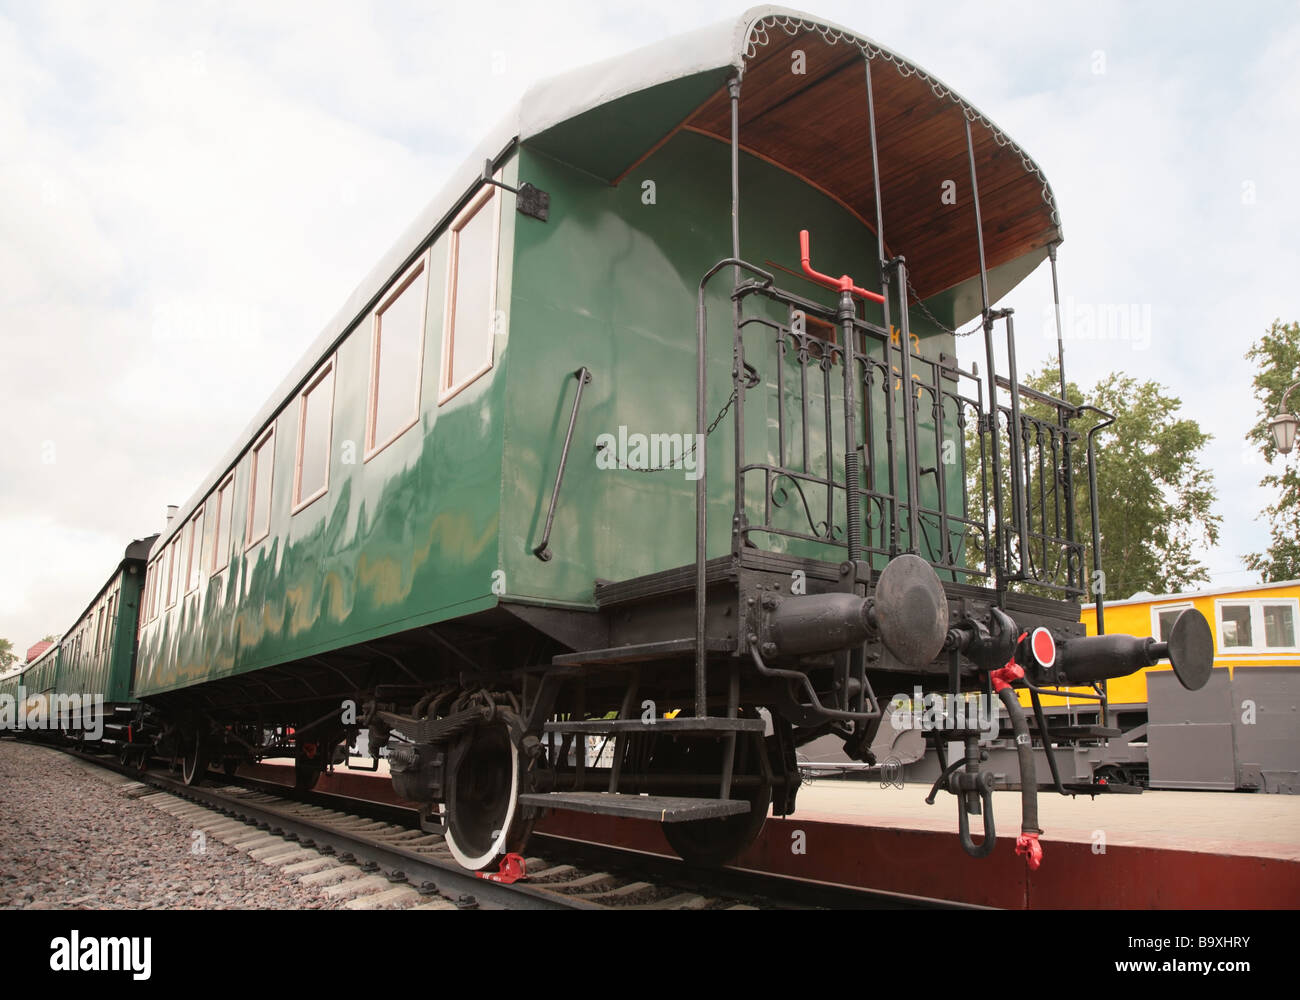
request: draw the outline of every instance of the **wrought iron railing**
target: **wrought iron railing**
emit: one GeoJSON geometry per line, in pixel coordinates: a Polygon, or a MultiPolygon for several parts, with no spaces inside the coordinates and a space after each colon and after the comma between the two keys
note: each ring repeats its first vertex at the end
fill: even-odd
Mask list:
{"type": "MultiPolygon", "coordinates": [[[[861,555],[880,565],[902,552],[919,553],[947,580],[1022,589],[1078,598],[1083,590],[1083,546],[1075,530],[1070,457],[1081,437],[1068,426],[1076,411],[1068,404],[1013,381],[997,376],[998,404],[990,408],[984,378],[959,368],[951,356],[925,357],[912,345],[905,365],[898,334],[761,281],[744,281],[735,290],[737,420],[742,421],[735,454],[739,540],[758,547],[818,555],[821,545],[847,549],[849,504],[842,366],[847,349],[855,369],[854,438],[860,458],[856,465],[861,555]],[[910,374],[911,391],[903,392],[903,372],[910,374]]],[[[993,320],[985,326],[985,338],[993,337],[993,320]]]]}

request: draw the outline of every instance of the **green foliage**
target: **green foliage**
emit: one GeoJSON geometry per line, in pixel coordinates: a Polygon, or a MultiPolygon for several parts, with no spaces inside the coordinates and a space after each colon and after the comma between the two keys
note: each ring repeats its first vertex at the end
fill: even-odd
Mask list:
{"type": "Polygon", "coordinates": [[[14,663],[18,660],[17,654],[13,652],[13,648],[11,640],[0,638],[0,671],[6,670],[14,663]]]}
{"type": "MultiPolygon", "coordinates": [[[[1201,452],[1211,437],[1195,421],[1177,416],[1182,402],[1157,383],[1112,373],[1086,393],[1073,383],[1066,384],[1066,400],[1074,405],[1090,404],[1118,418],[1095,435],[1104,596],[1115,601],[1141,591],[1172,594],[1209,579],[1208,568],[1195,557],[1196,547],[1216,545],[1222,518],[1212,510],[1216,497],[1212,472],[1200,463],[1201,452]]],[[[1085,575],[1091,581],[1091,526],[1086,449],[1088,431],[1103,421],[1091,412],[1072,419],[1070,428],[1079,434],[1070,453],[1075,502],[1075,538],[1085,543],[1085,575]]],[[[1059,374],[1054,366],[1024,379],[1022,384],[1055,398],[1060,394],[1059,374]]],[[[1055,408],[1022,396],[1022,411],[1027,415],[1055,423],[1055,408]]],[[[1005,524],[1010,525],[1009,473],[1003,473],[1005,524]]],[[[977,469],[969,457],[978,453],[978,441],[967,435],[968,469],[977,469]]],[[[1030,531],[1042,530],[1044,526],[1036,513],[1030,512],[1030,531]]],[[[1009,453],[1004,432],[1001,450],[1004,471],[1009,465],[1009,453]]],[[[979,483],[969,483],[978,518],[979,483]]],[[[1020,588],[1040,594],[1043,590],[1026,584],[1020,588]]]]}
{"type": "MultiPolygon", "coordinates": [[[[1261,340],[1250,348],[1244,357],[1259,366],[1253,382],[1253,392],[1259,407],[1257,417],[1246,437],[1247,441],[1258,447],[1267,463],[1280,457],[1267,425],[1270,418],[1280,412],[1283,396],[1287,388],[1300,379],[1300,323],[1283,324],[1276,319],[1261,340]]],[[[1294,455],[1285,459],[1281,474],[1270,470],[1260,480],[1260,484],[1275,491],[1276,499],[1262,511],[1270,526],[1270,544],[1265,552],[1248,554],[1244,558],[1247,567],[1261,574],[1261,583],[1300,579],[1300,472],[1294,455]]],[[[1288,401],[1288,408],[1295,412],[1300,406],[1300,389],[1296,389],[1288,401]]]]}

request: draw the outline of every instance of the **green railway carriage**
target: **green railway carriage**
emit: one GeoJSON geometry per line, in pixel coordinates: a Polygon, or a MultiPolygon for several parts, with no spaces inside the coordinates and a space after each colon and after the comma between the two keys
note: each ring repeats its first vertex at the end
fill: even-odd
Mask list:
{"type": "Polygon", "coordinates": [[[122,559],[82,614],[61,640],[56,691],[61,694],[99,696],[107,707],[134,702],[132,691],[136,659],[140,605],[147,558],[155,536],[133,541],[126,547],[122,559]]]}
{"type": "Polygon", "coordinates": [[[115,722],[118,715],[128,720],[135,715],[132,709],[140,607],[147,557],[156,535],[130,542],[116,568],[70,629],[19,674],[0,681],[0,694],[18,698],[21,689],[29,716],[39,708],[43,726],[61,729],[79,740],[92,739],[110,748],[122,742],[129,721],[115,722]]]}
{"type": "Polygon", "coordinates": [[[50,696],[56,692],[58,677],[60,644],[55,642],[21,670],[0,680],[0,699],[4,699],[5,716],[3,729],[13,732],[27,732],[27,717],[34,713],[41,719],[48,718],[48,704],[50,696]]]}
{"type": "MultiPolygon", "coordinates": [[[[395,783],[470,868],[521,847],[537,814],[549,808],[658,818],[683,856],[718,862],[746,846],[769,811],[792,812],[798,783],[794,746],[832,732],[865,761],[885,716],[875,687],[991,693],[993,673],[1013,659],[1040,682],[1100,680],[1170,654],[1194,683],[1203,651],[1194,620],[1168,645],[1123,636],[1084,640],[1077,622],[1086,548],[1074,527],[1068,449],[1089,446],[1070,426],[1078,411],[1039,393],[1054,421],[1021,412],[1011,314],[992,305],[1055,251],[1062,235],[1054,198],[1039,167],[986,117],[922,69],[859,34],[795,12],[759,7],[739,19],[560,77],[529,90],[358,288],[152,549],[145,580],[135,695],[147,705],[159,750],[184,756],[187,778],[200,781],[209,763],[292,752],[307,785],[362,726],[387,751],[395,783]],[[983,376],[957,368],[954,328],[980,316],[989,365],[983,376]],[[589,736],[611,740],[612,765],[588,759],[589,736]],[[1008,372],[994,366],[1005,330],[1008,372]]],[[[973,731],[951,730],[934,746],[964,745],[968,771],[953,779],[963,825],[988,785],[969,758],[973,731]]]]}

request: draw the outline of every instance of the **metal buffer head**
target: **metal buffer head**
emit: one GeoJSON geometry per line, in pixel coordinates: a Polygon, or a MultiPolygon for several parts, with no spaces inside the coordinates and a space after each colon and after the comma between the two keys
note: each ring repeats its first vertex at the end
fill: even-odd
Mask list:
{"type": "Polygon", "coordinates": [[[783,598],[771,611],[765,635],[776,655],[807,655],[848,649],[877,636],[897,659],[909,666],[920,668],[932,662],[943,647],[948,628],[948,606],[942,586],[929,564],[916,555],[902,555],[892,560],[878,578],[872,596],[863,598],[850,593],[833,593],[783,598]]]}
{"type": "Polygon", "coordinates": [[[1213,666],[1214,647],[1211,629],[1204,616],[1197,610],[1190,608],[1183,611],[1176,620],[1166,642],[1118,634],[1069,639],[1061,644],[1050,681],[1074,684],[1086,684],[1109,678],[1123,677],[1168,658],[1180,683],[1188,690],[1198,690],[1208,682],[1213,666]]]}

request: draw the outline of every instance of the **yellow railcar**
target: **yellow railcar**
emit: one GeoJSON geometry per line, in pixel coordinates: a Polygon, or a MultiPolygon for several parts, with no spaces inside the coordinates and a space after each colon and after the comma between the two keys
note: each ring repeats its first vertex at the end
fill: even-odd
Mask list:
{"type": "MultiPolygon", "coordinates": [[[[1300,698],[1300,580],[1158,596],[1142,593],[1122,601],[1103,602],[1102,619],[1105,634],[1149,635],[1164,642],[1179,613],[1194,607],[1211,625],[1215,645],[1211,682],[1198,692],[1174,691],[1168,661],[1107,682],[1105,726],[1112,731],[1109,747],[1095,749],[1092,762],[1097,776],[1167,788],[1252,788],[1273,791],[1295,791],[1299,774],[1296,702],[1300,698]]],[[[1103,722],[1091,688],[1073,688],[1071,696],[1043,696],[1042,705],[1050,723],[1089,726],[1103,722]]],[[[1083,606],[1080,616],[1088,635],[1098,635],[1096,604],[1083,606]]],[[[1028,692],[1020,693],[1023,704],[1030,704],[1028,692]]]]}

